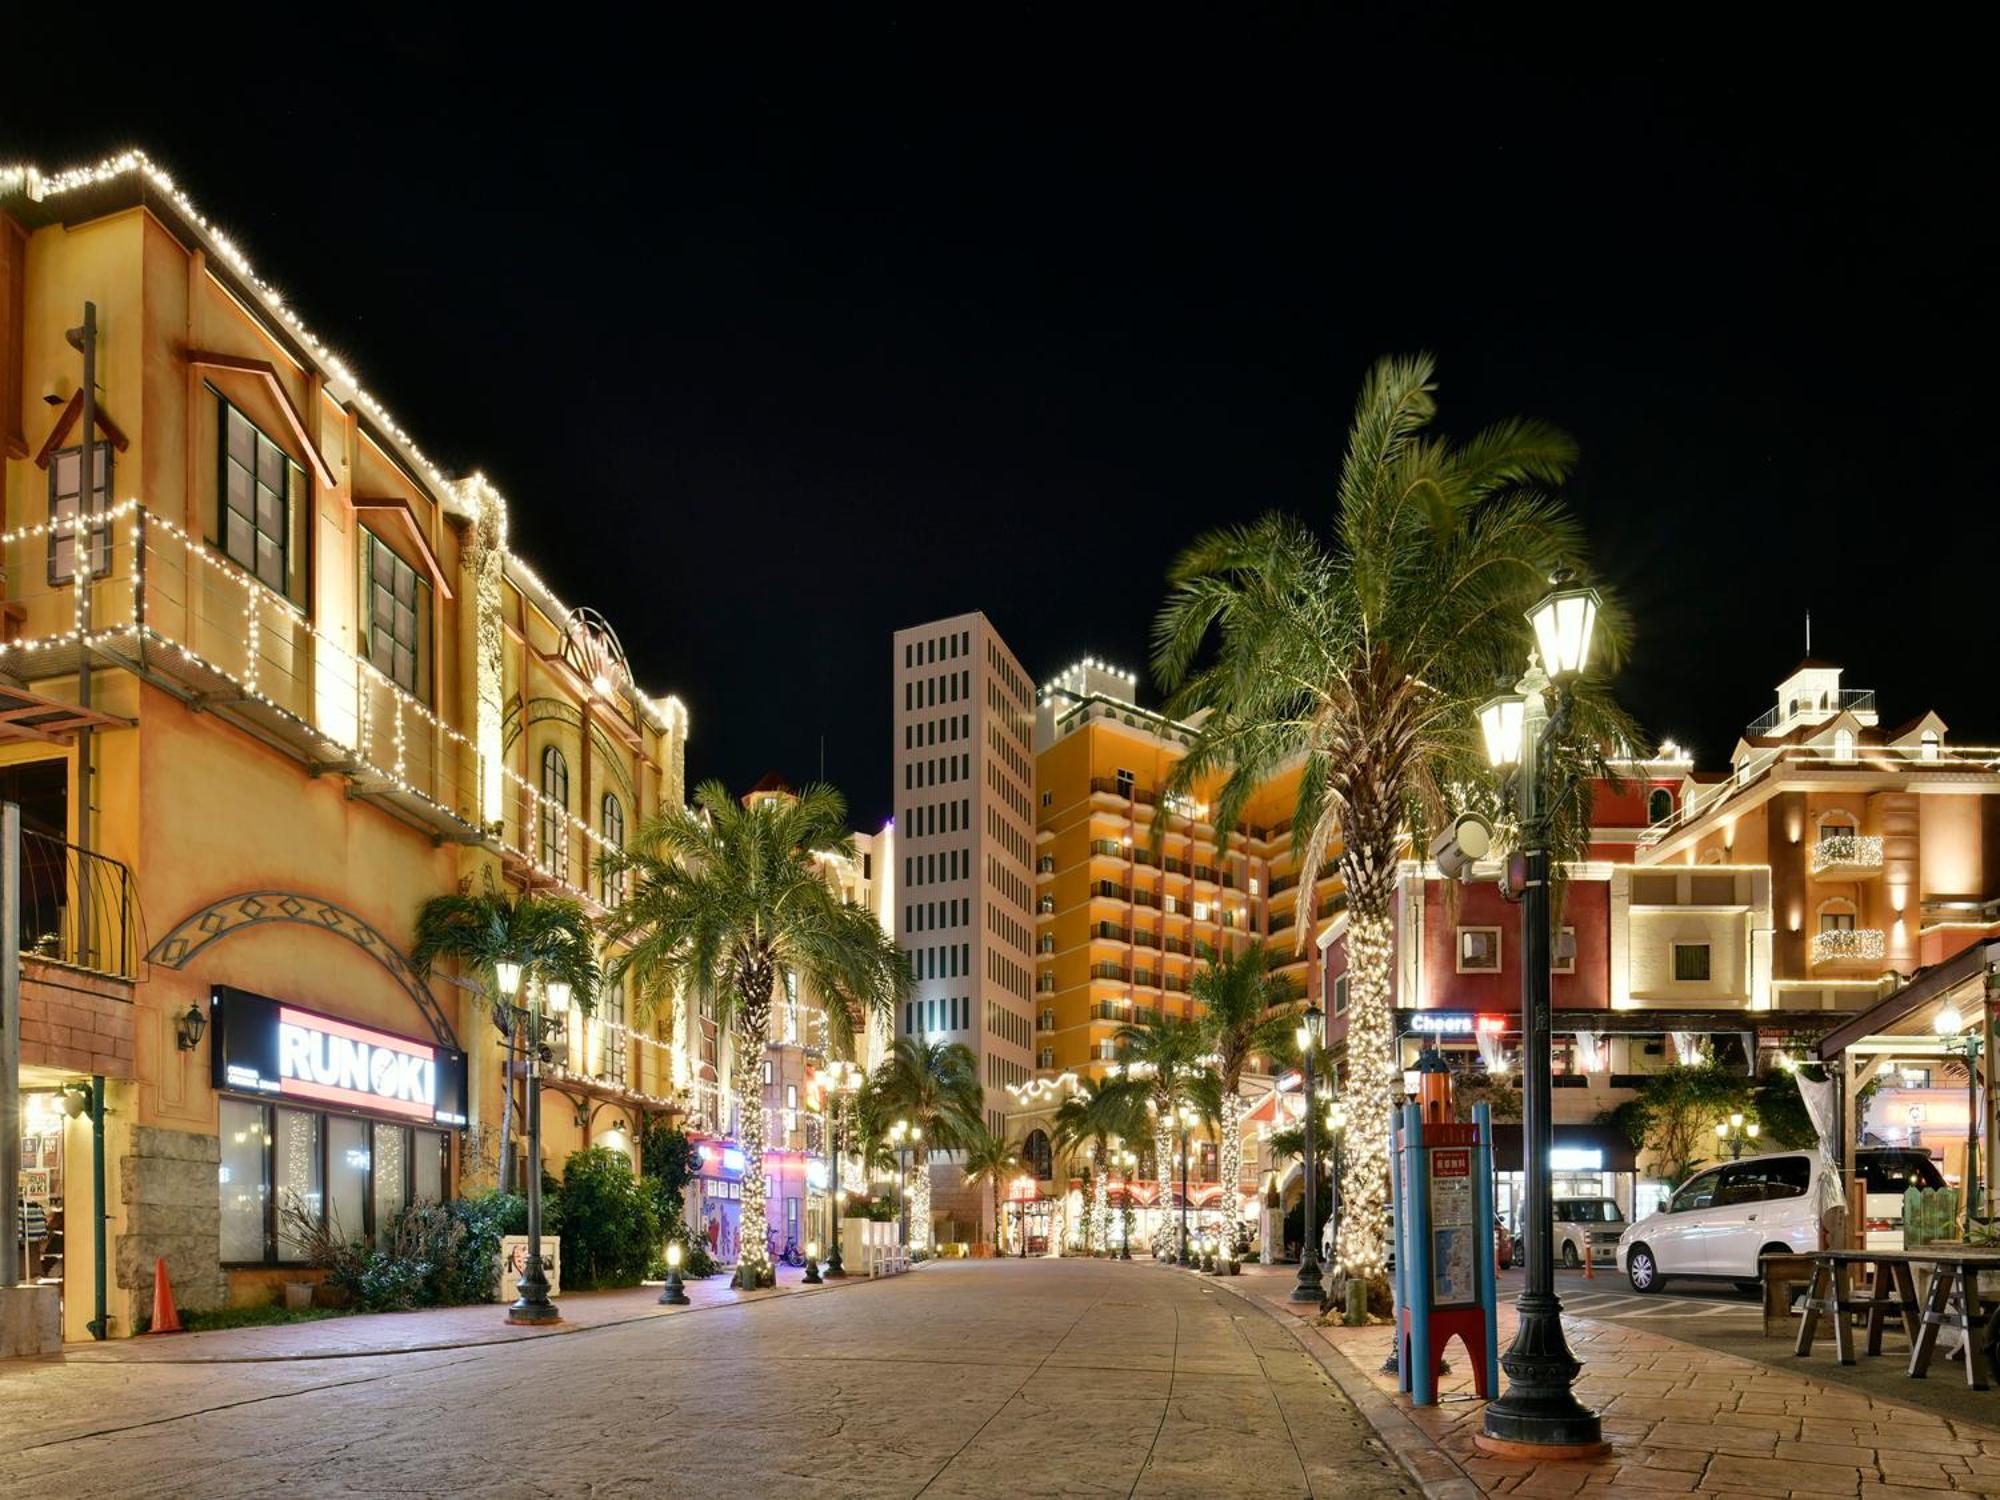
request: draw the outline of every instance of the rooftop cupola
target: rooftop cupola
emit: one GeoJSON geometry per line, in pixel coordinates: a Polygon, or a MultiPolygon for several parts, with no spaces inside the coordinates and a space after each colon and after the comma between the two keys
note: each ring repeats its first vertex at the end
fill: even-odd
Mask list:
{"type": "Polygon", "coordinates": [[[1778,685],[1776,705],[1748,727],[1746,737],[1752,739],[1783,737],[1799,727],[1822,724],[1844,710],[1851,713],[1862,727],[1873,727],[1878,723],[1874,691],[1841,688],[1842,667],[1807,657],[1778,685]]]}

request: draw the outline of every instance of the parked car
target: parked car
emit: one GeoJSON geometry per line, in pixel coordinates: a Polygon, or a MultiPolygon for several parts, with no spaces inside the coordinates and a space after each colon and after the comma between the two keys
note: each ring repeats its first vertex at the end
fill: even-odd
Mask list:
{"type": "Polygon", "coordinates": [[[1753,1290],[1759,1283],[1759,1257],[1766,1252],[1789,1253],[1819,1249],[1822,1163],[1813,1152],[1785,1152],[1748,1157],[1702,1170],[1679,1187],[1662,1210],[1624,1229],[1615,1248],[1617,1264],[1637,1293],[1656,1292],[1665,1280],[1679,1278],[1725,1280],[1753,1290]]]}
{"type": "Polygon", "coordinates": [[[1574,1198],[1554,1200],[1554,1255],[1565,1267],[1576,1268],[1584,1263],[1586,1245],[1594,1262],[1601,1263],[1614,1256],[1626,1222],[1616,1203],[1609,1198],[1574,1198]]]}
{"type": "Polygon", "coordinates": [[[1921,1149],[1891,1148],[1862,1148],[1855,1153],[1855,1173],[1865,1184],[1863,1247],[1872,1250],[1901,1250],[1905,1248],[1903,1219],[1905,1190],[1910,1187],[1937,1189],[1946,1186],[1936,1163],[1921,1149]]]}

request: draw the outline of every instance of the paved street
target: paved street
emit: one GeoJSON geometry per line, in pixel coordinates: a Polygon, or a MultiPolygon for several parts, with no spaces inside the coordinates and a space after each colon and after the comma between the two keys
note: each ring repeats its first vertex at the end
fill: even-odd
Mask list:
{"type": "Polygon", "coordinates": [[[1266,1314],[1200,1279],[1149,1265],[1068,1260],[937,1263],[908,1276],[514,1344],[358,1358],[189,1364],[155,1362],[16,1365],[0,1373],[10,1441],[0,1459],[0,1494],[260,1496],[264,1495],[1016,1496],[1026,1494],[1250,1497],[1414,1494],[1414,1488],[1317,1365],[1266,1314]]]}

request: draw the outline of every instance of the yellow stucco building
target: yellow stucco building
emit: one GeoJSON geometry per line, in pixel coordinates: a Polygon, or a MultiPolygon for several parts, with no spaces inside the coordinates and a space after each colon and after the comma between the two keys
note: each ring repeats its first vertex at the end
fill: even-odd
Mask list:
{"type": "MultiPolygon", "coordinates": [[[[609,624],[558,599],[507,546],[507,505],[490,484],[441,471],[162,173],[134,156],[76,173],[0,170],[0,444],[5,448],[5,579],[0,601],[0,793],[23,808],[22,1071],[29,1142],[23,1183],[43,1198],[36,1268],[63,1282],[67,1337],[93,1321],[94,1213],[103,1209],[109,1335],[124,1336],[151,1307],[154,1259],[164,1258],[182,1308],[267,1298],[294,1258],[275,1215],[286,1192],[365,1231],[410,1200],[496,1179],[506,1071],[485,998],[446,973],[419,979],[406,960],[413,920],[426,898],[483,884],[572,895],[596,910],[608,899],[594,856],[683,795],[686,711],[636,685],[609,624]],[[91,1202],[92,1121],[65,1113],[63,1085],[105,1079],[105,1201],[91,1202]],[[83,393],[84,344],[96,362],[94,404],[83,393]]],[[[547,1161],[592,1141],[630,1151],[640,1125],[683,1087],[715,1119],[724,1044],[701,1017],[678,1014],[641,1025],[615,993],[559,1039],[544,1112],[547,1161]]]]}

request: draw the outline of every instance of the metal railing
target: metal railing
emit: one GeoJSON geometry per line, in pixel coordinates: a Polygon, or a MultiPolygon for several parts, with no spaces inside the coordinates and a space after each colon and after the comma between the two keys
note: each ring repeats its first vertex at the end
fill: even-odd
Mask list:
{"type": "Polygon", "coordinates": [[[1881,929],[1828,929],[1814,934],[1811,942],[1810,961],[1814,964],[1849,961],[1870,962],[1882,960],[1886,952],[1885,935],[1881,929]]]}
{"type": "Polygon", "coordinates": [[[1847,834],[1833,834],[1820,837],[1812,847],[1811,868],[1814,875],[1831,868],[1882,869],[1884,862],[1884,840],[1879,836],[1847,834]]]}
{"type": "Polygon", "coordinates": [[[1842,711],[1873,712],[1877,704],[1874,690],[1843,690],[1833,693],[1810,695],[1787,704],[1776,705],[1751,723],[1746,730],[1746,738],[1761,738],[1780,723],[1809,715],[1818,715],[1822,720],[1842,711]]]}
{"type": "Polygon", "coordinates": [[[130,870],[125,864],[35,831],[23,830],[21,839],[20,934],[22,956],[119,979],[135,979],[139,947],[136,906],[130,870]]]}

